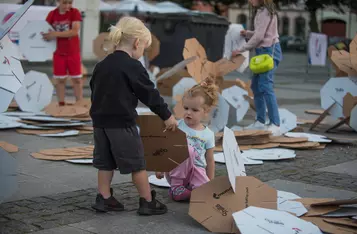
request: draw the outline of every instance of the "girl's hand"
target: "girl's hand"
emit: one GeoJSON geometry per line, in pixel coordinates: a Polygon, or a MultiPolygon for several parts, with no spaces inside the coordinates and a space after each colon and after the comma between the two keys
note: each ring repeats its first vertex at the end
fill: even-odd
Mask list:
{"type": "Polygon", "coordinates": [[[155,172],[156,177],[157,179],[161,179],[164,178],[164,173],[160,172],[155,172]]]}
{"type": "Polygon", "coordinates": [[[53,30],[49,31],[48,33],[41,33],[43,37],[44,40],[48,41],[52,40],[56,38],[56,31],[51,31],[53,30]]]}
{"type": "Polygon", "coordinates": [[[247,34],[247,30],[241,30],[240,33],[240,35],[244,36],[245,38],[247,34]]]}
{"type": "Polygon", "coordinates": [[[232,57],[234,57],[242,53],[240,52],[242,51],[236,50],[232,52],[232,57]]]}

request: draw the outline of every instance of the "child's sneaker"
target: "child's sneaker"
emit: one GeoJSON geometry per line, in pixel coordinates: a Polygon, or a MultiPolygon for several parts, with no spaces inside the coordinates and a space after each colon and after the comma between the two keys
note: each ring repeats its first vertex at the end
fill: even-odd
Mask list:
{"type": "Polygon", "coordinates": [[[166,205],[163,204],[157,200],[156,199],[156,193],[153,189],[151,192],[152,197],[152,201],[150,202],[146,201],[146,199],[141,197],[139,200],[139,208],[136,212],[140,215],[161,215],[167,213],[167,209],[166,205]]]}
{"type": "Polygon", "coordinates": [[[255,130],[266,130],[267,126],[266,128],[266,125],[256,120],[254,123],[244,128],[244,129],[255,130]]]}
{"type": "Polygon", "coordinates": [[[185,187],[181,185],[182,186],[178,186],[172,187],[169,189],[169,195],[172,200],[177,201],[190,201],[191,191],[185,187]]]}
{"type": "Polygon", "coordinates": [[[113,190],[111,187],[110,191],[111,195],[108,199],[104,199],[104,198],[101,194],[97,194],[96,201],[94,205],[92,205],[92,208],[99,212],[118,211],[122,211],[124,210],[124,206],[113,197],[113,190]]]}
{"type": "Polygon", "coordinates": [[[272,136],[280,136],[282,135],[280,129],[280,127],[273,124],[269,125],[268,124],[267,131],[271,131],[272,132],[272,136]]]}

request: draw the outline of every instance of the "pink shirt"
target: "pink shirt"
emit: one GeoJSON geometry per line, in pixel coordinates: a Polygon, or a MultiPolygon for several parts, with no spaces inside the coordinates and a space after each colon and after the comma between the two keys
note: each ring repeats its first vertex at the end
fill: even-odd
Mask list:
{"type": "Polygon", "coordinates": [[[271,21],[271,16],[266,7],[258,9],[258,10],[254,20],[254,27],[255,31],[251,31],[247,30],[246,38],[250,38],[248,42],[238,50],[242,52],[250,50],[254,48],[265,47],[270,47],[275,43],[279,42],[279,37],[277,23],[278,25],[278,20],[276,14],[271,21]]]}

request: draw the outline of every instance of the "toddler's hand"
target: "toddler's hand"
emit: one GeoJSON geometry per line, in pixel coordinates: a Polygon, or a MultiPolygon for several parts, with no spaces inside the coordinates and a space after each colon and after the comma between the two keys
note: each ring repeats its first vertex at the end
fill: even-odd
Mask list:
{"type": "Polygon", "coordinates": [[[164,131],[170,130],[171,131],[175,131],[176,127],[178,126],[178,122],[177,121],[173,115],[171,115],[171,116],[168,120],[164,121],[164,122],[166,126],[165,130],[164,131]]]}
{"type": "Polygon", "coordinates": [[[247,30],[241,30],[240,33],[240,35],[244,36],[245,38],[247,34],[247,30]]]}
{"type": "Polygon", "coordinates": [[[242,53],[238,50],[236,50],[232,52],[232,57],[234,57],[242,53]]]}
{"type": "Polygon", "coordinates": [[[161,179],[164,178],[164,173],[160,172],[155,172],[156,177],[157,179],[161,179]]]}

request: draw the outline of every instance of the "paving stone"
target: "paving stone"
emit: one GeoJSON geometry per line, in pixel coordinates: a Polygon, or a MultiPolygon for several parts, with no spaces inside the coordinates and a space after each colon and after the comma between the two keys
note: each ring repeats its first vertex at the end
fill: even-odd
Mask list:
{"type": "Polygon", "coordinates": [[[51,202],[54,200],[47,197],[35,197],[37,198],[32,198],[27,200],[37,203],[44,203],[51,202]]]}
{"type": "Polygon", "coordinates": [[[40,229],[49,229],[57,227],[60,227],[61,225],[57,220],[55,221],[46,221],[35,223],[33,223],[33,225],[38,227],[40,229]]]}
{"type": "Polygon", "coordinates": [[[31,209],[23,206],[19,206],[15,204],[9,205],[3,204],[5,205],[4,207],[1,203],[0,206],[0,213],[1,215],[5,215],[15,213],[28,213],[34,210],[31,209]]]}
{"type": "MultiPolygon", "coordinates": [[[[7,222],[6,222],[4,226],[8,228],[17,230],[22,232],[23,233],[24,233],[32,232],[37,231],[41,229],[33,225],[24,223],[16,220],[11,220],[7,222]]],[[[10,233],[12,232],[7,232],[10,233]]]]}
{"type": "Polygon", "coordinates": [[[351,175],[352,176],[357,177],[357,160],[353,160],[355,161],[350,161],[345,163],[339,164],[318,169],[320,171],[322,171],[334,173],[351,175]]]}
{"type": "Polygon", "coordinates": [[[95,232],[90,232],[77,228],[68,226],[64,226],[62,227],[61,227],[49,229],[44,230],[33,233],[34,234],[49,234],[47,233],[56,234],[90,234],[95,232]]]}

